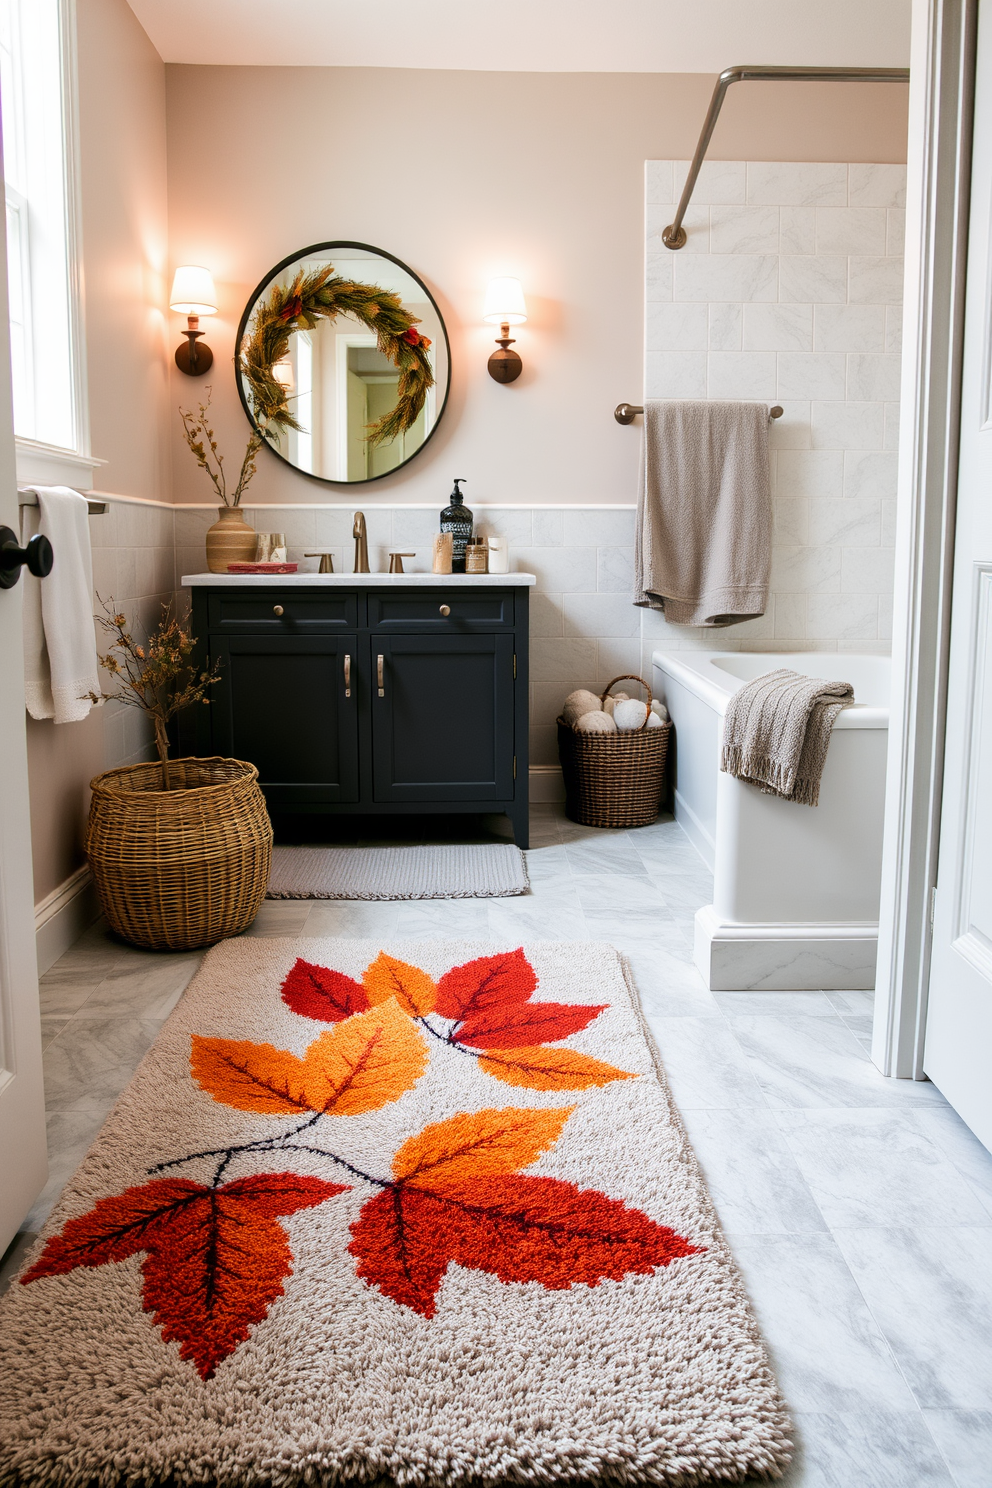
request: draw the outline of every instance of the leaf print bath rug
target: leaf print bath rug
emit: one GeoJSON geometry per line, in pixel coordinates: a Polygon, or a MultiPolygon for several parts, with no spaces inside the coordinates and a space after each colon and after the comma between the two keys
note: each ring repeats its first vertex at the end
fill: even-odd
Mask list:
{"type": "Polygon", "coordinates": [[[313,1484],[387,1477],[409,1484],[446,1485],[577,1479],[687,1485],[780,1475],[789,1459],[788,1421],[742,1286],[647,1037],[620,957],[607,945],[534,943],[523,947],[441,941],[383,945],[355,941],[240,939],[215,947],[139,1068],[0,1307],[0,1482],[55,1485],[132,1482],[313,1484]]]}

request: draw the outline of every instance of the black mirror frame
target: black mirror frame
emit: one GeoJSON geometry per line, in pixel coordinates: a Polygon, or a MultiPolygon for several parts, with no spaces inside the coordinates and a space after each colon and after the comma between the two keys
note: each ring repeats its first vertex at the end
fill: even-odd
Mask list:
{"type": "Polygon", "coordinates": [[[351,240],[334,240],[308,246],[289,255],[269,270],[253,291],[239,322],[235,345],[235,379],[239,398],[245,414],[253,428],[257,426],[245,393],[238,360],[239,351],[252,313],[261,294],[268,289],[277,275],[297,261],[331,250],[350,248],[363,250],[389,260],[402,269],[422,288],[437,316],[445,346],[447,367],[443,398],[433,426],[420,446],[400,464],[387,472],[355,481],[339,481],[301,469],[263,438],[263,447],[299,475],[331,486],[349,488],[382,480],[394,476],[424,451],[437,431],[447,406],[451,382],[451,349],[446,325],[437,302],[423,279],[404,262],[388,252],[372,245],[351,240]]]}

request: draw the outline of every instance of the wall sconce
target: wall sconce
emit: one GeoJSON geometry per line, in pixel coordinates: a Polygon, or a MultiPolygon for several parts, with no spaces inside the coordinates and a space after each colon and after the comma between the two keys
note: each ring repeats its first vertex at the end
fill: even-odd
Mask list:
{"type": "Polygon", "coordinates": [[[188,342],[179,346],[175,353],[176,366],[185,374],[196,377],[203,374],[212,366],[213,354],[207,345],[197,345],[197,340],[203,334],[199,329],[199,316],[217,314],[216,292],[211,273],[205,268],[194,266],[181,266],[176,269],[170,299],[170,308],[175,312],[188,315],[188,326],[184,333],[188,342]]]}
{"type": "Polygon", "coordinates": [[[522,372],[522,360],[516,352],[509,349],[514,342],[509,335],[509,328],[523,323],[527,320],[526,306],[520,280],[510,277],[500,277],[490,281],[486,293],[483,316],[485,322],[499,325],[501,333],[497,339],[500,349],[492,354],[488,361],[488,370],[491,377],[499,383],[506,384],[515,380],[522,372]]]}

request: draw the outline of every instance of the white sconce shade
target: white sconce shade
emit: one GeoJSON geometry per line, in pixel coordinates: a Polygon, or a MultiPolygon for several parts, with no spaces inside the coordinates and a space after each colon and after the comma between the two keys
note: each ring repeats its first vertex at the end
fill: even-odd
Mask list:
{"type": "Polygon", "coordinates": [[[485,297],[483,319],[488,323],[496,324],[517,325],[524,323],[527,319],[527,309],[520,281],[512,277],[493,278],[489,283],[485,297]]]}
{"type": "Polygon", "coordinates": [[[176,269],[170,297],[170,308],[175,312],[195,316],[217,314],[217,295],[210,271],[202,267],[186,265],[176,269]]]}

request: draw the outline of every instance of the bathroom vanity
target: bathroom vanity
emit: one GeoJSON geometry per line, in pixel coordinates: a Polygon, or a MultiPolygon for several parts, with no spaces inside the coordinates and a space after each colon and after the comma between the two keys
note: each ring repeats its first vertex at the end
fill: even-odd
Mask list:
{"type": "Polygon", "coordinates": [[[419,814],[504,813],[510,817],[518,846],[528,846],[528,598],[534,575],[308,574],[290,575],[190,575],[180,581],[192,594],[192,625],[202,665],[221,659],[221,672],[210,706],[196,709],[195,752],[236,757],[255,763],[271,811],[281,813],[419,814]]]}

